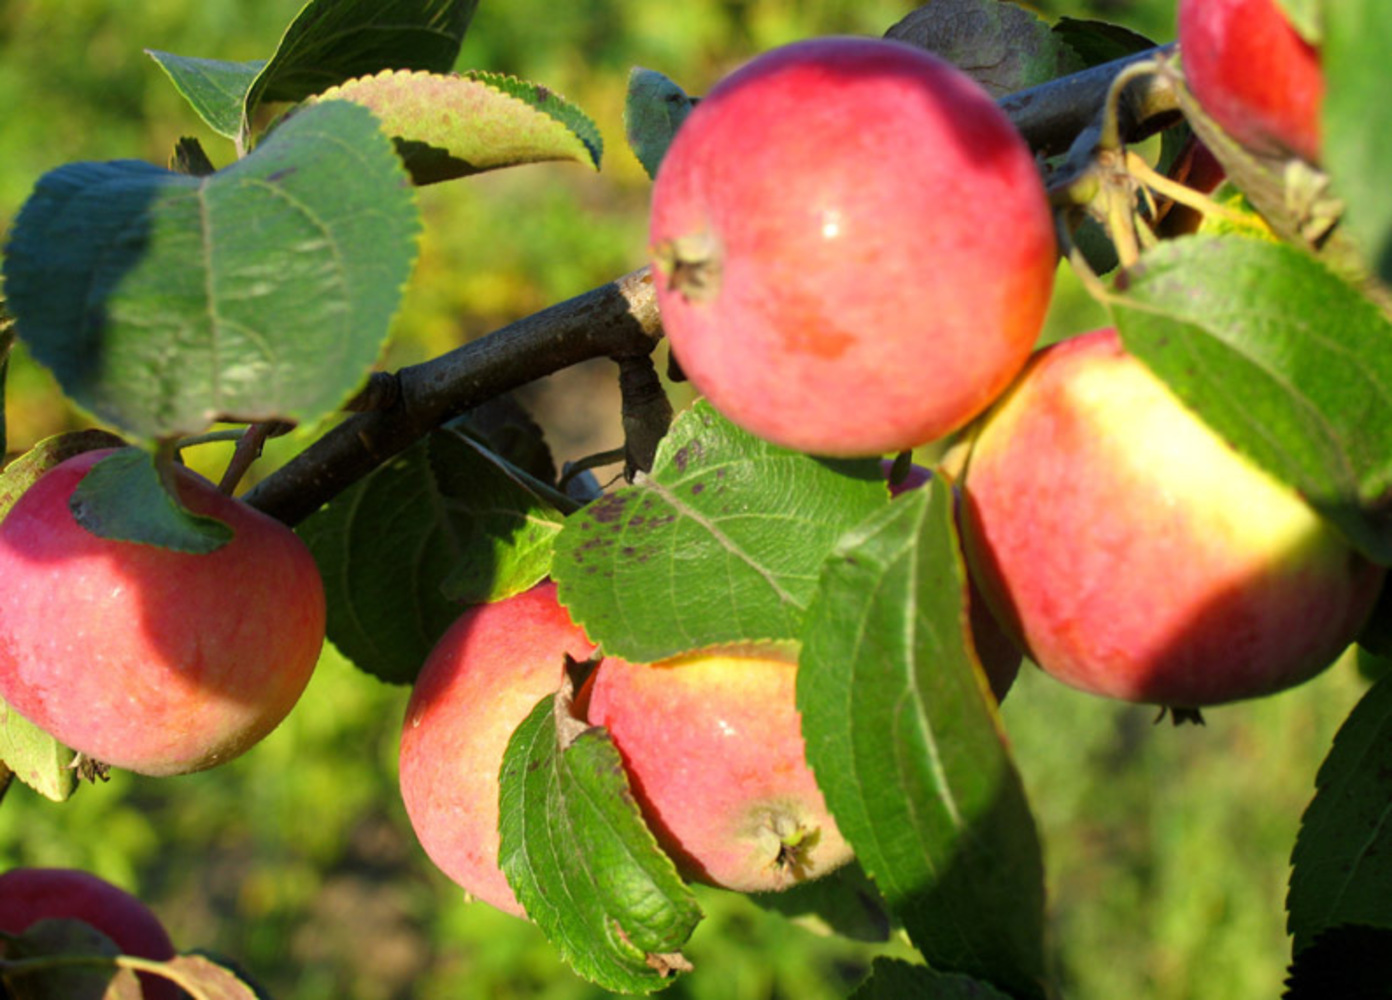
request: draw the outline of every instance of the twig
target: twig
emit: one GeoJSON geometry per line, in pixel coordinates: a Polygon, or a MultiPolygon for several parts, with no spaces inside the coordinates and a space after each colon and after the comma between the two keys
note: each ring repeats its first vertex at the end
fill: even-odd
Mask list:
{"type": "Polygon", "coordinates": [[[246,494],[248,502],[288,524],[298,523],[334,496],[440,424],[484,401],[590,358],[650,353],[660,339],[661,331],[649,268],[644,268],[516,322],[428,362],[402,369],[396,376],[401,396],[390,408],[352,415],[246,494]]]}

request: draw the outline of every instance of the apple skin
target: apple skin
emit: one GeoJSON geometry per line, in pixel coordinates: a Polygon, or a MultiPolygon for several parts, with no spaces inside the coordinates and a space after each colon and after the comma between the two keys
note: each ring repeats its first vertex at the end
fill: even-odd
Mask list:
{"type": "Polygon", "coordinates": [[[1296,494],[1234,451],[1185,407],[1141,362],[1125,352],[1115,330],[1106,328],[1042,350],[1010,393],[983,418],[969,458],[963,489],[964,541],[976,580],[1002,623],[1041,668],[1070,686],[1109,697],[1176,708],[1195,708],[1266,695],[1301,683],[1325,669],[1354,638],[1376,601],[1385,572],[1359,555],[1296,494]]]}
{"type": "Polygon", "coordinates": [[[297,702],[313,672],[325,637],[325,598],[318,568],[305,544],[285,525],[224,494],[193,471],[181,467],[176,474],[181,499],[190,510],[225,521],[234,531],[233,540],[211,554],[197,555],[97,537],[78,525],[68,506],[69,497],[90,468],[110,450],[85,452],[54,467],[23,494],[0,524],[0,695],[18,712],[68,746],[106,764],[156,776],[189,773],[222,764],[243,753],[274,729],[297,702]]]}
{"type": "Polygon", "coordinates": [[[401,795],[418,840],[435,865],[472,896],[515,916],[526,916],[499,867],[499,775],[509,738],[540,700],[560,687],[567,654],[578,661],[588,658],[595,648],[558,602],[555,584],[548,581],[513,597],[466,611],[438,641],[417,679],[406,710],[399,755],[401,795]]]}
{"type": "MultiPolygon", "coordinates": [[[[99,877],[81,870],[52,868],[15,868],[0,874],[0,931],[16,935],[22,934],[33,924],[46,919],[70,919],[82,921],[109,937],[122,954],[166,962],[175,957],[175,949],[164,927],[152,911],[138,898],[99,877]]],[[[140,972],[142,991],[146,1000],[176,1000],[184,995],[170,980],[140,972]]],[[[5,951],[0,941],[0,955],[5,951]]]]}
{"type": "Polygon", "coordinates": [[[1325,86],[1318,51],[1296,32],[1275,0],[1179,0],[1177,24],[1181,64],[1189,88],[1206,113],[1238,143],[1266,156],[1296,157],[1318,164],[1321,146],[1320,110],[1325,86]]]}
{"type": "Polygon", "coordinates": [[[795,700],[796,652],[781,645],[704,650],[652,664],[638,664],[606,656],[582,691],[580,703],[590,723],[606,727],[620,753],[636,797],[661,845],[689,879],[740,892],[780,891],[828,874],[852,859],[852,852],[835,825],[807,762],[795,700]]]}
{"type": "Polygon", "coordinates": [[[1042,326],[1057,267],[1055,232],[1042,182],[1030,151],[1010,122],[978,85],[944,61],[919,48],[888,40],[836,37],[800,42],[767,52],[719,83],[682,124],[659,169],[652,194],[650,235],[659,307],[671,348],[685,375],[727,419],[778,445],[826,456],[871,456],[914,448],[962,426],[991,402],[1025,363],[1042,326]]]}
{"type": "MultiPolygon", "coordinates": [[[[973,646],[997,703],[1003,701],[1017,677],[1023,658],[1020,648],[1004,631],[994,617],[974,580],[968,571],[968,596],[969,618],[973,646]]],[[[897,497],[910,490],[922,487],[932,478],[932,471],[920,465],[912,464],[902,482],[889,484],[891,496],[897,497]]],[[[882,468],[888,478],[894,464],[891,460],[882,460],[882,468]]]]}

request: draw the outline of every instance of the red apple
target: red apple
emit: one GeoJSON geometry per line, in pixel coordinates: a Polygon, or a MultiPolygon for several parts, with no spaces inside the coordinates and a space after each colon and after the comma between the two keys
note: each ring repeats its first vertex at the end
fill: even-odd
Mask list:
{"type": "Polygon", "coordinates": [[[869,456],[914,448],[962,426],[991,403],[1024,364],[1041,329],[1056,270],[1056,246],[1050,208],[1030,149],[980,86],[932,53],[895,41],[836,37],[796,43],[764,54],[717,85],[684,122],[661,165],[653,190],[650,231],[660,310],[671,348],[687,377],[725,416],[751,432],[780,445],[824,455],[869,456]]]}
{"type": "Polygon", "coordinates": [[[637,664],[606,656],[581,694],[589,722],[609,729],[650,827],[687,877],[716,886],[746,892],[778,891],[827,874],[851,860],[852,852],[835,825],[807,762],[795,700],[796,655],[779,645],[701,651],[653,664],[637,664]]]}
{"type": "Polygon", "coordinates": [[[0,525],[0,695],[16,710],[63,743],[98,761],[148,775],[184,774],[221,764],[243,753],[272,730],[297,702],[314,669],[325,635],[325,601],[321,579],[308,547],[285,525],[224,494],[194,472],[180,467],[176,476],[181,499],[189,509],[229,524],[234,539],[210,554],[198,555],[98,537],[81,528],[69,510],[68,499],[91,467],[109,451],[99,450],[68,459],[47,473],[22,495],[0,525]]]}
{"type": "Polygon", "coordinates": [[[1316,164],[1320,155],[1320,110],[1324,87],[1319,52],[1296,32],[1275,0],[1179,0],[1177,27],[1182,66],[1187,84],[1204,111],[1237,142],[1264,155],[1287,157],[1293,155],[1316,164]]]}
{"type": "Polygon", "coordinates": [[[1124,351],[1115,330],[1102,330],[1049,347],[1036,357],[1014,389],[984,417],[970,455],[963,489],[965,547],[978,584],[1000,619],[1042,669],[1070,685],[1110,697],[1183,709],[1266,695],[1301,683],[1326,668],[1354,638],[1377,598],[1384,571],[1358,555],[1300,496],[1241,456],[1187,409],[1142,363],[1124,351]]]}
{"type": "MultiPolygon", "coordinates": [[[[123,954],[158,961],[167,961],[175,957],[175,950],[165,929],[157,917],[141,900],[112,884],[84,871],[52,868],[16,868],[0,874],[0,931],[16,935],[22,934],[33,924],[46,919],[70,919],[82,921],[108,937],[123,954]]],[[[175,1000],[183,995],[170,980],[141,972],[142,993],[149,1000],[175,1000]]],[[[4,953],[4,944],[0,941],[0,954],[4,953]]]]}
{"type": "MultiPolygon", "coordinates": [[[[974,580],[968,575],[968,606],[973,645],[993,693],[998,703],[1003,700],[1014,682],[1023,658],[1020,648],[1001,628],[990,611],[974,580]]],[[[890,483],[891,496],[898,496],[909,490],[924,486],[932,477],[931,470],[913,463],[901,483],[890,483]]],[[[882,465],[887,477],[892,469],[893,461],[883,460],[882,465]]]]}
{"type": "Polygon", "coordinates": [[[557,690],[562,680],[566,655],[582,661],[595,649],[557,600],[555,584],[547,582],[509,599],[467,610],[437,643],[418,677],[406,711],[400,750],[400,785],[404,803],[419,842],[435,865],[471,895],[507,913],[525,915],[499,867],[499,774],[508,740],[541,698],[557,690]]]}

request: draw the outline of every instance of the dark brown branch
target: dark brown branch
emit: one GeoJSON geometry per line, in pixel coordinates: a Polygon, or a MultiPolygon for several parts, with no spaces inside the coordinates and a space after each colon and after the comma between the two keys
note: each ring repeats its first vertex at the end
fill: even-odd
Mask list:
{"type": "Polygon", "coordinates": [[[661,335],[649,269],[645,268],[506,326],[426,363],[405,368],[396,374],[401,397],[388,409],[352,415],[247,494],[248,502],[288,524],[298,523],[344,489],[410,445],[433,428],[476,405],[532,381],[591,358],[652,352],[661,335]]]}
{"type": "MultiPolygon", "coordinates": [[[[396,376],[378,374],[359,404],[370,409],[352,415],[247,494],[248,502],[288,524],[298,523],[330,499],[442,423],[484,401],[587,359],[651,353],[662,336],[650,271],[645,268],[500,329],[436,359],[401,370],[396,376]]],[[[1082,131],[1095,124],[1113,78],[1136,61],[1167,54],[1172,47],[1162,47],[1050,82],[1001,99],[1000,105],[1039,154],[1052,156],[1067,150],[1082,131]]],[[[1126,137],[1130,142],[1174,122],[1178,104],[1171,84],[1159,77],[1139,80],[1128,87],[1126,137]]]]}

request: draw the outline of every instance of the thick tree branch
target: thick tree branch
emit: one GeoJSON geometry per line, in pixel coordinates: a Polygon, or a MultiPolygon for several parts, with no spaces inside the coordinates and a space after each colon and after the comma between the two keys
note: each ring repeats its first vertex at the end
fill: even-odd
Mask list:
{"type": "MultiPolygon", "coordinates": [[[[537,379],[592,358],[650,354],[662,336],[650,270],[644,268],[502,328],[431,361],[402,370],[394,376],[375,374],[368,411],[354,413],[247,494],[248,502],[288,524],[298,523],[340,492],[444,422],[474,406],[537,379]]],[[[1136,61],[1169,54],[1168,45],[1008,96],[999,102],[1033,149],[1047,157],[1067,151],[1083,130],[1095,125],[1113,78],[1136,61]]],[[[1125,133],[1130,141],[1173,123],[1178,107],[1171,85],[1157,76],[1136,81],[1127,89],[1125,133]]]]}
{"type": "Polygon", "coordinates": [[[298,523],[333,497],[439,425],[474,406],[547,375],[592,358],[651,353],[662,335],[649,270],[645,268],[516,322],[428,362],[403,369],[396,375],[399,392],[395,404],[385,409],[353,414],[248,493],[248,502],[288,524],[298,523]]]}

